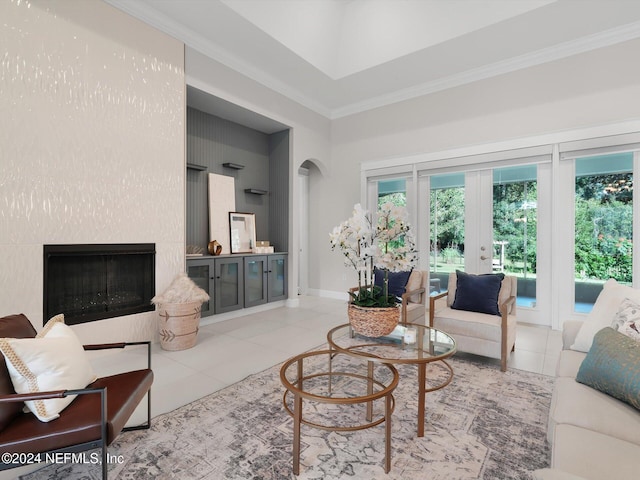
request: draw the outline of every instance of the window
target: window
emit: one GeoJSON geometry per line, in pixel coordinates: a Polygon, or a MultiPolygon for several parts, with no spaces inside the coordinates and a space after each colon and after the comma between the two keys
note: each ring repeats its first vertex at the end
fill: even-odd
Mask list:
{"type": "Polygon", "coordinates": [[[579,158],[575,158],[575,244],[574,249],[575,303],[574,308],[576,312],[589,312],[607,279],[613,278],[622,283],[630,285],[632,281],[633,253],[632,245],[633,227],[633,152],[625,152],[579,158]]]}
{"type": "Polygon", "coordinates": [[[407,196],[406,179],[402,178],[396,179],[380,180],[378,183],[378,201],[377,203],[378,207],[389,202],[399,206],[406,206],[407,202],[407,196]]]}
{"type": "Polygon", "coordinates": [[[611,127],[568,132],[412,156],[394,162],[386,161],[384,170],[377,161],[365,172],[369,185],[376,184],[368,192],[368,205],[400,195],[416,218],[421,268],[430,270],[430,292],[446,290],[449,274],[459,269],[474,273],[503,272],[518,278],[518,321],[560,328],[562,321],[583,319],[590,310],[607,279],[612,278],[623,284],[639,284],[640,260],[633,257],[633,230],[640,217],[633,194],[634,173],[640,166],[640,131],[629,132],[626,125],[619,127],[619,134],[609,134],[611,127]],[[395,181],[404,175],[405,189],[395,181]]]}

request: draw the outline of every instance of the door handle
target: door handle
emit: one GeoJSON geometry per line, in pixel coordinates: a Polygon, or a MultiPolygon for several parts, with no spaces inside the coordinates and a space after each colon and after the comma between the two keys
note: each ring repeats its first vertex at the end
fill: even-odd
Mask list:
{"type": "Polygon", "coordinates": [[[483,255],[479,257],[481,258],[480,259],[484,261],[485,260],[487,260],[487,257],[483,255]]]}

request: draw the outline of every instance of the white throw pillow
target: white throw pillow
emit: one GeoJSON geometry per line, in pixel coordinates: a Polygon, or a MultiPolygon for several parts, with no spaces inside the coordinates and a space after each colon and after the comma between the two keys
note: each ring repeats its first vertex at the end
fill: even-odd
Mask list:
{"type": "Polygon", "coordinates": [[[35,338],[43,338],[49,334],[54,325],[60,323],[64,324],[64,314],[59,314],[49,319],[49,320],[41,331],[37,333],[35,338]]]}
{"type": "MultiPolygon", "coordinates": [[[[86,356],[80,341],[70,327],[64,324],[58,316],[48,322],[42,337],[21,339],[9,338],[0,338],[0,349],[5,356],[7,367],[16,393],[27,393],[84,388],[97,378],[86,356]]],[[[59,413],[74,400],[76,396],[24,402],[40,421],[46,422],[59,418],[59,413]]]]}
{"type": "Polygon", "coordinates": [[[611,325],[622,303],[626,298],[640,304],[640,290],[623,285],[612,279],[610,279],[604,284],[603,289],[597,298],[593,308],[582,325],[573,344],[570,348],[577,351],[588,352],[591,346],[594,337],[597,332],[603,328],[611,325]]]}
{"type": "Polygon", "coordinates": [[[640,304],[637,303],[627,298],[625,298],[621,304],[618,311],[614,317],[611,327],[615,330],[633,339],[638,342],[640,342],[640,304]]]}

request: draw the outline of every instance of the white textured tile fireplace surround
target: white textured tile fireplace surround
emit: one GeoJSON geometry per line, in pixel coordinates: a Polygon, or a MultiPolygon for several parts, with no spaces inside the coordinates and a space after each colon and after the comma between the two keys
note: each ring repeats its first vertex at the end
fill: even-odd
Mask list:
{"type": "MultiPolygon", "coordinates": [[[[165,287],[184,266],[185,198],[184,146],[185,142],[185,92],[183,44],[101,2],[48,2],[4,1],[0,3],[2,42],[6,55],[0,63],[0,142],[2,146],[0,188],[0,304],[5,314],[24,312],[40,330],[43,318],[43,244],[122,243],[156,243],[156,292],[165,287]]],[[[154,311],[83,324],[75,327],[84,342],[95,342],[154,338],[156,317],[154,311]]]]}

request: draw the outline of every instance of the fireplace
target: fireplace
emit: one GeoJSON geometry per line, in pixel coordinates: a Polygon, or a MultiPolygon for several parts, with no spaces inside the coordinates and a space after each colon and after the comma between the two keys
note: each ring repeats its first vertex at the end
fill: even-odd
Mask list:
{"type": "Polygon", "coordinates": [[[76,324],[155,310],[150,300],[155,294],[155,244],[77,244],[73,245],[44,245],[44,267],[43,324],[57,314],[64,313],[66,324],[76,324]]]}

